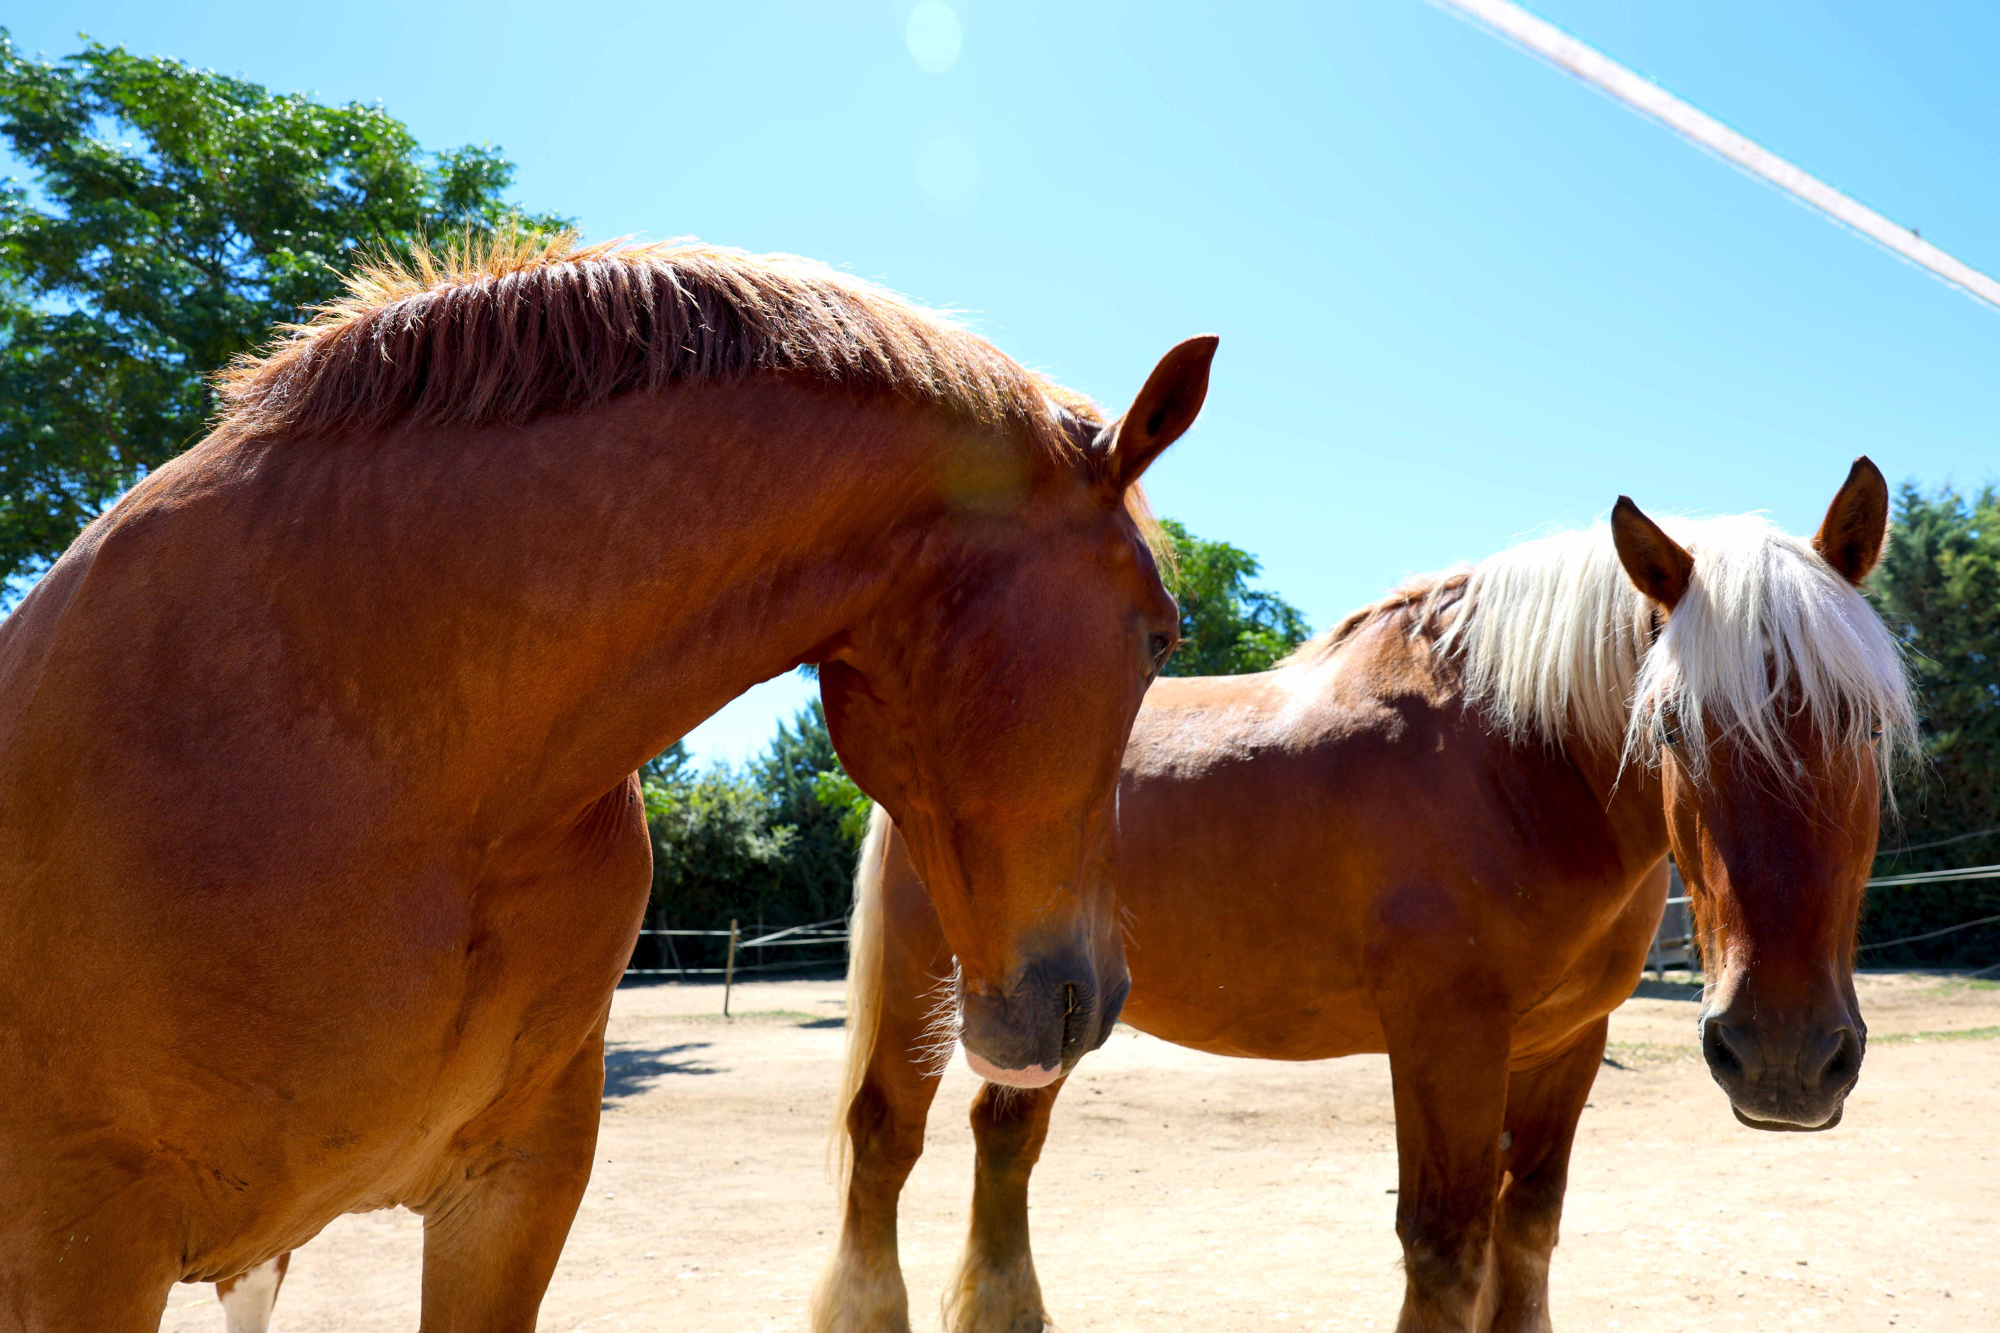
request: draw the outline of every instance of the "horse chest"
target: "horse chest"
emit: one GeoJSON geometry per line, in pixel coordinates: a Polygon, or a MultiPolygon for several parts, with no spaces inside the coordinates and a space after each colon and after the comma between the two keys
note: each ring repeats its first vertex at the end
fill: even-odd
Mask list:
{"type": "Polygon", "coordinates": [[[371,1042],[367,1096],[345,1110],[359,1129],[385,1122],[420,1125],[419,1138],[440,1151],[464,1125],[513,1093],[567,1063],[600,1026],[633,944],[649,888],[642,844],[636,864],[627,856],[561,864],[539,859],[533,870],[489,864],[480,880],[428,884],[375,938],[393,941],[372,960],[383,975],[401,975],[407,1003],[377,1014],[361,1003],[348,1016],[349,1026],[377,1024],[377,1039],[371,1042]]]}
{"type": "Polygon", "coordinates": [[[555,1015],[573,1012],[592,1023],[622,976],[648,896],[649,882],[626,875],[607,875],[599,871],[509,885],[502,891],[483,894],[469,918],[461,967],[461,1029],[498,1026],[492,1040],[516,1043],[532,1034],[528,1026],[555,1015]],[[524,1026],[517,1033],[504,1030],[516,1021],[524,1026]]]}

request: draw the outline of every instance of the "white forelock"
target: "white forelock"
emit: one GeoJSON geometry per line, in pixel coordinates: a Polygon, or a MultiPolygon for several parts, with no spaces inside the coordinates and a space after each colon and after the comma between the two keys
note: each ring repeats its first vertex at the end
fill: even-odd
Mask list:
{"type": "Polygon", "coordinates": [[[1801,715],[1834,747],[1862,746],[1880,732],[1884,773],[1917,748],[1914,709],[1900,647],[1863,596],[1804,540],[1781,531],[1757,515],[1661,520],[1661,526],[1695,557],[1689,589],[1655,638],[1655,609],[1625,575],[1606,525],[1530,540],[1474,565],[1437,649],[1460,659],[1466,696],[1515,739],[1560,743],[1572,739],[1620,749],[1627,762],[1652,763],[1664,727],[1678,733],[1681,759],[1697,776],[1706,769],[1711,740],[1726,737],[1782,774],[1792,772],[1788,722],[1801,715]]]}

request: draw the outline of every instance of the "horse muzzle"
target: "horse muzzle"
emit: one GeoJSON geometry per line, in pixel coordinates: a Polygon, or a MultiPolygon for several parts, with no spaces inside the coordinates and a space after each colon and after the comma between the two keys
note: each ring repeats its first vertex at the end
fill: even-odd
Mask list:
{"type": "Polygon", "coordinates": [[[1084,1054],[1100,1046],[1111,1031],[1130,985],[1123,972],[1107,985],[1084,958],[1057,958],[1031,962],[1006,990],[985,990],[961,978],[959,1000],[961,1020],[960,1036],[969,1066],[981,1079],[1008,1087],[1040,1088],[1064,1076],[1084,1054]]]}
{"type": "Polygon", "coordinates": [[[1845,1099],[1857,1082],[1865,1048],[1865,1030],[1845,1015],[1825,1021],[1794,1023],[1779,1021],[1732,1022],[1728,1013],[1709,1012],[1700,1018],[1701,1050],[1715,1080],[1729,1096],[1736,1118],[1747,1127],[1780,1132],[1818,1131],[1834,1128],[1842,1118],[1845,1099]]]}

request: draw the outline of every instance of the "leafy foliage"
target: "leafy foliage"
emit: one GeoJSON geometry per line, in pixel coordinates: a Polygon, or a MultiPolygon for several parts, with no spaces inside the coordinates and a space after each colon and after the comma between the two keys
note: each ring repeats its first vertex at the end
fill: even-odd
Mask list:
{"type": "Polygon", "coordinates": [[[1266,670],[1307,638],[1310,631],[1301,613],[1278,594],[1248,586],[1261,570],[1255,556],[1227,543],[1196,538],[1179,522],[1167,519],[1162,523],[1174,543],[1178,566],[1172,589],[1181,607],[1181,645],[1163,671],[1169,675],[1225,675],[1266,670]]]}
{"type": "Polygon", "coordinates": [[[647,791],[650,801],[652,788],[671,788],[675,782],[684,780],[690,759],[684,741],[676,741],[668,749],[645,764],[640,770],[643,790],[647,791]]]}
{"type": "Polygon", "coordinates": [[[840,831],[857,846],[865,839],[873,802],[843,770],[819,772],[814,782],[815,794],[822,804],[838,812],[840,831]]]}
{"type": "Polygon", "coordinates": [[[560,230],[562,218],[518,218],[502,200],[514,169],[488,145],[424,154],[404,125],[377,106],[332,107],[189,66],[94,43],[56,63],[26,60],[0,28],[0,133],[35,176],[33,193],[16,181],[0,182],[0,581],[43,569],[120,492],[201,437],[213,406],[206,377],[263,340],[274,326],[339,293],[342,271],[359,251],[403,251],[419,238],[493,227],[560,230]]]}
{"type": "MultiPolygon", "coordinates": [[[[2000,494],[1991,486],[1970,497],[1947,487],[1930,496],[1906,485],[1898,497],[1892,543],[1873,582],[1883,609],[1903,635],[1918,688],[1927,767],[1903,783],[1901,826],[1887,818],[1876,875],[2000,862],[2000,770],[2000,494]]],[[[1863,941],[1900,938],[2000,913],[2000,880],[1872,890],[1864,922],[1863,941]]],[[[2000,961],[2000,924],[1957,932],[1937,939],[1864,953],[1869,964],[1986,964],[2000,961]]]]}
{"type": "MultiPolygon", "coordinates": [[[[698,773],[691,770],[684,745],[677,743],[642,769],[641,777],[654,853],[654,880],[648,918],[654,926],[722,930],[734,919],[748,932],[755,925],[773,929],[839,917],[848,907],[856,846],[865,830],[869,801],[841,768],[832,746],[821,704],[816,699],[788,724],[781,723],[768,749],[739,772],[720,766],[698,773]]],[[[682,939],[671,956],[663,945],[642,954],[647,966],[670,966],[673,955],[689,966],[720,963],[720,946],[682,939]]]]}
{"type": "Polygon", "coordinates": [[[842,829],[842,808],[819,799],[821,776],[833,773],[849,783],[832,744],[821,702],[815,698],[789,725],[782,723],[764,755],[750,763],[750,777],[764,797],[772,824],[794,830],[794,840],[782,880],[784,897],[806,913],[801,920],[824,920],[844,914],[850,900],[856,840],[842,829]]]}
{"type": "Polygon", "coordinates": [[[769,920],[781,910],[780,881],[796,835],[791,827],[772,824],[764,797],[751,782],[720,767],[698,775],[679,774],[669,784],[647,783],[644,789],[654,854],[652,916],[670,925],[704,929],[726,929],[730,919],[769,920]]]}

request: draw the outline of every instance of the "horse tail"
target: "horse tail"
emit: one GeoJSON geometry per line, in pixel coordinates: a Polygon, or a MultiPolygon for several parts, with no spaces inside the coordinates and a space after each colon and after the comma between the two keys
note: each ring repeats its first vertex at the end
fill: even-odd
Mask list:
{"type": "Polygon", "coordinates": [[[854,884],[854,903],[850,920],[846,996],[846,1044],[843,1074],[836,1099],[828,1144],[828,1165],[844,1192],[852,1161],[851,1143],[847,1131],[848,1112],[867,1075],[882,1017],[885,940],[885,862],[892,820],[880,804],[872,808],[868,829],[858,856],[854,884]]]}

